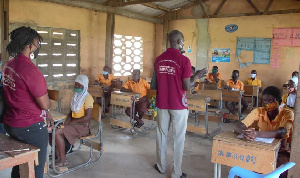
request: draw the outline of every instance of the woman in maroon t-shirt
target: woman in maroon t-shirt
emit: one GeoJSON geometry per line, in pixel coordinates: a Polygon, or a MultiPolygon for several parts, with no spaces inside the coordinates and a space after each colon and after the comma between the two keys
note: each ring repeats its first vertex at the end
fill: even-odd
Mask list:
{"type": "MultiPolygon", "coordinates": [[[[22,142],[38,147],[40,151],[38,155],[39,164],[35,168],[35,178],[43,178],[44,165],[46,158],[48,139],[48,131],[46,126],[53,126],[53,119],[48,109],[52,106],[48,96],[46,82],[44,77],[37,67],[33,64],[31,60],[37,57],[42,37],[37,32],[29,27],[25,27],[23,26],[12,31],[10,35],[11,40],[6,49],[12,59],[3,67],[3,80],[5,101],[7,106],[5,112],[3,122],[4,120],[4,128],[10,136],[22,142]],[[44,117],[47,121],[47,125],[44,121],[44,117]]],[[[19,165],[12,168],[12,177],[20,177],[19,172],[19,165]]]]}

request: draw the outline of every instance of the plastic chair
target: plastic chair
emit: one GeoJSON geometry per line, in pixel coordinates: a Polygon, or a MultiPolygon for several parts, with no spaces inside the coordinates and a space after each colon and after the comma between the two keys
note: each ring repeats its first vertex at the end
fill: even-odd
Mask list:
{"type": "Polygon", "coordinates": [[[228,178],[234,178],[234,176],[240,176],[242,178],[277,178],[281,175],[280,174],[293,167],[296,163],[292,162],[289,162],[279,167],[275,170],[268,174],[259,174],[248,170],[237,166],[232,167],[229,173],[228,178]]]}

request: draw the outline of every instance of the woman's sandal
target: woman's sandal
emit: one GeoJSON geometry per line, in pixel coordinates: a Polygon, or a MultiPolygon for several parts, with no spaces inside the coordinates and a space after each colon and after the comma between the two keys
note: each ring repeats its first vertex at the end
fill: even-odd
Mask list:
{"type": "MultiPolygon", "coordinates": [[[[55,164],[55,168],[67,166],[68,164],[67,160],[64,162],[56,162],[55,164]]],[[[53,169],[53,165],[51,164],[50,163],[49,168],[53,169]]]]}

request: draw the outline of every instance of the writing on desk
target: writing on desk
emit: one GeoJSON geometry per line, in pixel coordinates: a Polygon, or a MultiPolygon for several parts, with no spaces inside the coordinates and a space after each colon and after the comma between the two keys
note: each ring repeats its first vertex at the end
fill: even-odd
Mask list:
{"type": "Polygon", "coordinates": [[[199,105],[188,104],[188,107],[191,108],[201,109],[202,107],[199,105]]]}
{"type": "Polygon", "coordinates": [[[121,102],[130,102],[130,100],[128,99],[116,98],[116,101],[121,102]]]}
{"type": "Polygon", "coordinates": [[[246,157],[246,155],[241,155],[237,153],[225,152],[222,150],[218,150],[218,156],[226,157],[226,158],[230,159],[234,159],[242,161],[247,163],[251,163],[255,164],[256,162],[256,157],[254,156],[249,155],[249,153],[246,157]]]}

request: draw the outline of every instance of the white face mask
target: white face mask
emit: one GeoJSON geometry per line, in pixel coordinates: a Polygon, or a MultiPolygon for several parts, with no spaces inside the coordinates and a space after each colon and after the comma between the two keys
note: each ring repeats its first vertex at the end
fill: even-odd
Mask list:
{"type": "Polygon", "coordinates": [[[251,78],[255,78],[256,76],[256,74],[250,74],[251,78]]]}

